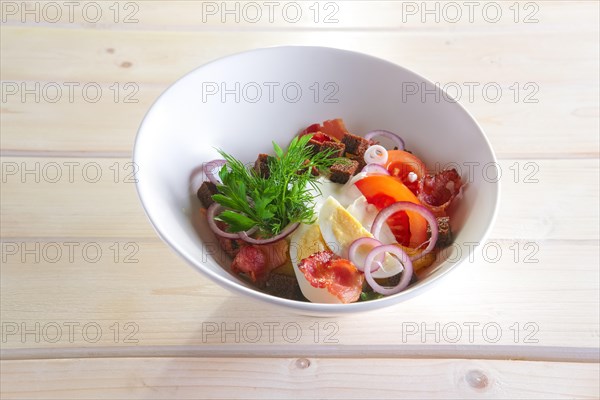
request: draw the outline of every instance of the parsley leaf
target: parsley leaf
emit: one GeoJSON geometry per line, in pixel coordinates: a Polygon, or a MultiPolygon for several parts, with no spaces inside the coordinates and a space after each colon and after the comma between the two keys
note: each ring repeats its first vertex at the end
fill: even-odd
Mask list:
{"type": "Polygon", "coordinates": [[[228,224],[231,231],[239,232],[248,230],[256,225],[254,220],[250,218],[243,214],[233,211],[227,210],[224,211],[215,218],[218,220],[224,222],[228,224]]]}

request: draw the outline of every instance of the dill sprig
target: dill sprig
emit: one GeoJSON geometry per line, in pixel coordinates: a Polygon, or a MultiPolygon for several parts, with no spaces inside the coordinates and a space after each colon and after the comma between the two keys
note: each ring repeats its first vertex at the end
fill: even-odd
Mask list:
{"type": "Polygon", "coordinates": [[[314,195],[320,193],[317,177],[312,174],[313,167],[321,171],[325,171],[341,158],[331,157],[334,150],[330,149],[312,154],[311,149],[307,144],[313,135],[307,135],[300,137],[295,137],[285,151],[273,141],[274,156],[267,158],[270,173],[268,178],[261,177],[253,168],[249,168],[240,161],[222,150],[218,150],[226,161],[226,165],[220,170],[219,174],[222,184],[218,186],[219,194],[213,195],[213,199],[227,209],[217,216],[217,220],[227,223],[229,232],[246,231],[256,226],[260,237],[270,237],[276,235],[288,225],[297,222],[312,224],[316,218],[314,210],[314,195]]]}

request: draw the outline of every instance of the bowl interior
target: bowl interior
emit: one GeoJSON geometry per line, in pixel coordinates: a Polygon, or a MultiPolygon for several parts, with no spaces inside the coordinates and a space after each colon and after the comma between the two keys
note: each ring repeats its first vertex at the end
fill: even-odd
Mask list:
{"type": "Polygon", "coordinates": [[[495,158],[484,134],[470,115],[427,80],[410,71],[389,62],[359,53],[321,47],[278,47],[251,51],[223,58],[196,69],[172,85],[155,103],[146,116],[139,130],[134,152],[134,161],[139,167],[137,188],[144,207],[159,235],[196,268],[227,288],[299,312],[313,314],[335,314],[367,310],[392,304],[416,294],[468,257],[473,248],[462,244],[470,242],[482,243],[492,223],[497,209],[499,185],[495,176],[495,158]],[[247,162],[254,162],[258,153],[272,152],[271,140],[286,146],[294,135],[310,124],[338,117],[343,118],[350,132],[361,135],[373,129],[385,129],[401,134],[411,151],[420,156],[430,169],[439,170],[447,166],[456,167],[468,184],[463,198],[452,210],[452,227],[455,233],[455,244],[443,253],[421,281],[400,294],[376,301],[343,305],[328,305],[297,302],[278,298],[262,293],[229,272],[227,260],[205,222],[195,192],[203,178],[199,168],[205,162],[219,157],[216,148],[220,148],[247,162]]]}

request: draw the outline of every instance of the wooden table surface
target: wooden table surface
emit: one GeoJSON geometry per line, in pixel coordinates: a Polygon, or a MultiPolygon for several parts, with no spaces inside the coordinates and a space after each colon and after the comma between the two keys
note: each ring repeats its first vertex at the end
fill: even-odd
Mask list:
{"type": "Polygon", "coordinates": [[[590,1],[413,2],[409,1],[259,2],[137,1],[115,2],[1,2],[1,149],[2,155],[1,210],[1,318],[2,327],[1,398],[499,398],[596,398],[600,397],[599,256],[599,2],[590,1]],[[341,318],[299,317],[235,296],[194,271],[158,238],[143,212],[135,190],[131,153],[136,130],[149,106],[169,84],[196,67],[214,59],[248,49],[285,44],[320,45],[354,50],[384,58],[420,73],[455,94],[484,128],[500,161],[502,193],[498,220],[486,245],[434,289],[401,304],[377,312],[341,318]]]}

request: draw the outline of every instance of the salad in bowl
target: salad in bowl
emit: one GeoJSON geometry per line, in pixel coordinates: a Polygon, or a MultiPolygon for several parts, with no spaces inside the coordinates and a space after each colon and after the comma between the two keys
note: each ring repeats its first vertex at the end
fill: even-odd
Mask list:
{"type": "Polygon", "coordinates": [[[451,210],[454,203],[460,201],[465,184],[455,168],[433,172],[398,134],[384,130],[375,130],[360,136],[348,131],[342,119],[333,119],[311,125],[292,137],[288,146],[283,146],[273,141],[271,154],[258,154],[255,161],[247,165],[222,149],[217,149],[222,158],[205,162],[201,170],[206,178],[197,191],[203,215],[228,260],[230,272],[251,283],[256,289],[285,299],[318,303],[342,304],[374,300],[402,292],[419,280],[419,275],[434,263],[439,252],[452,243],[451,210]]]}
{"type": "Polygon", "coordinates": [[[352,51],[314,46],[283,46],[246,51],[215,60],[191,71],[164,91],[145,116],[136,138],[133,159],[138,170],[136,186],[142,206],[158,236],[182,259],[202,275],[196,284],[207,285],[206,278],[243,300],[257,300],[256,306],[274,306],[285,312],[307,315],[339,316],[385,308],[427,293],[460,265],[472,263],[479,244],[485,243],[499,209],[500,182],[492,176],[498,161],[486,136],[471,114],[450,97],[428,95],[440,89],[433,82],[393,62],[352,51]],[[243,95],[257,84],[269,83],[275,92],[263,90],[263,97],[243,95]],[[377,127],[391,132],[370,132],[377,127]]]}

